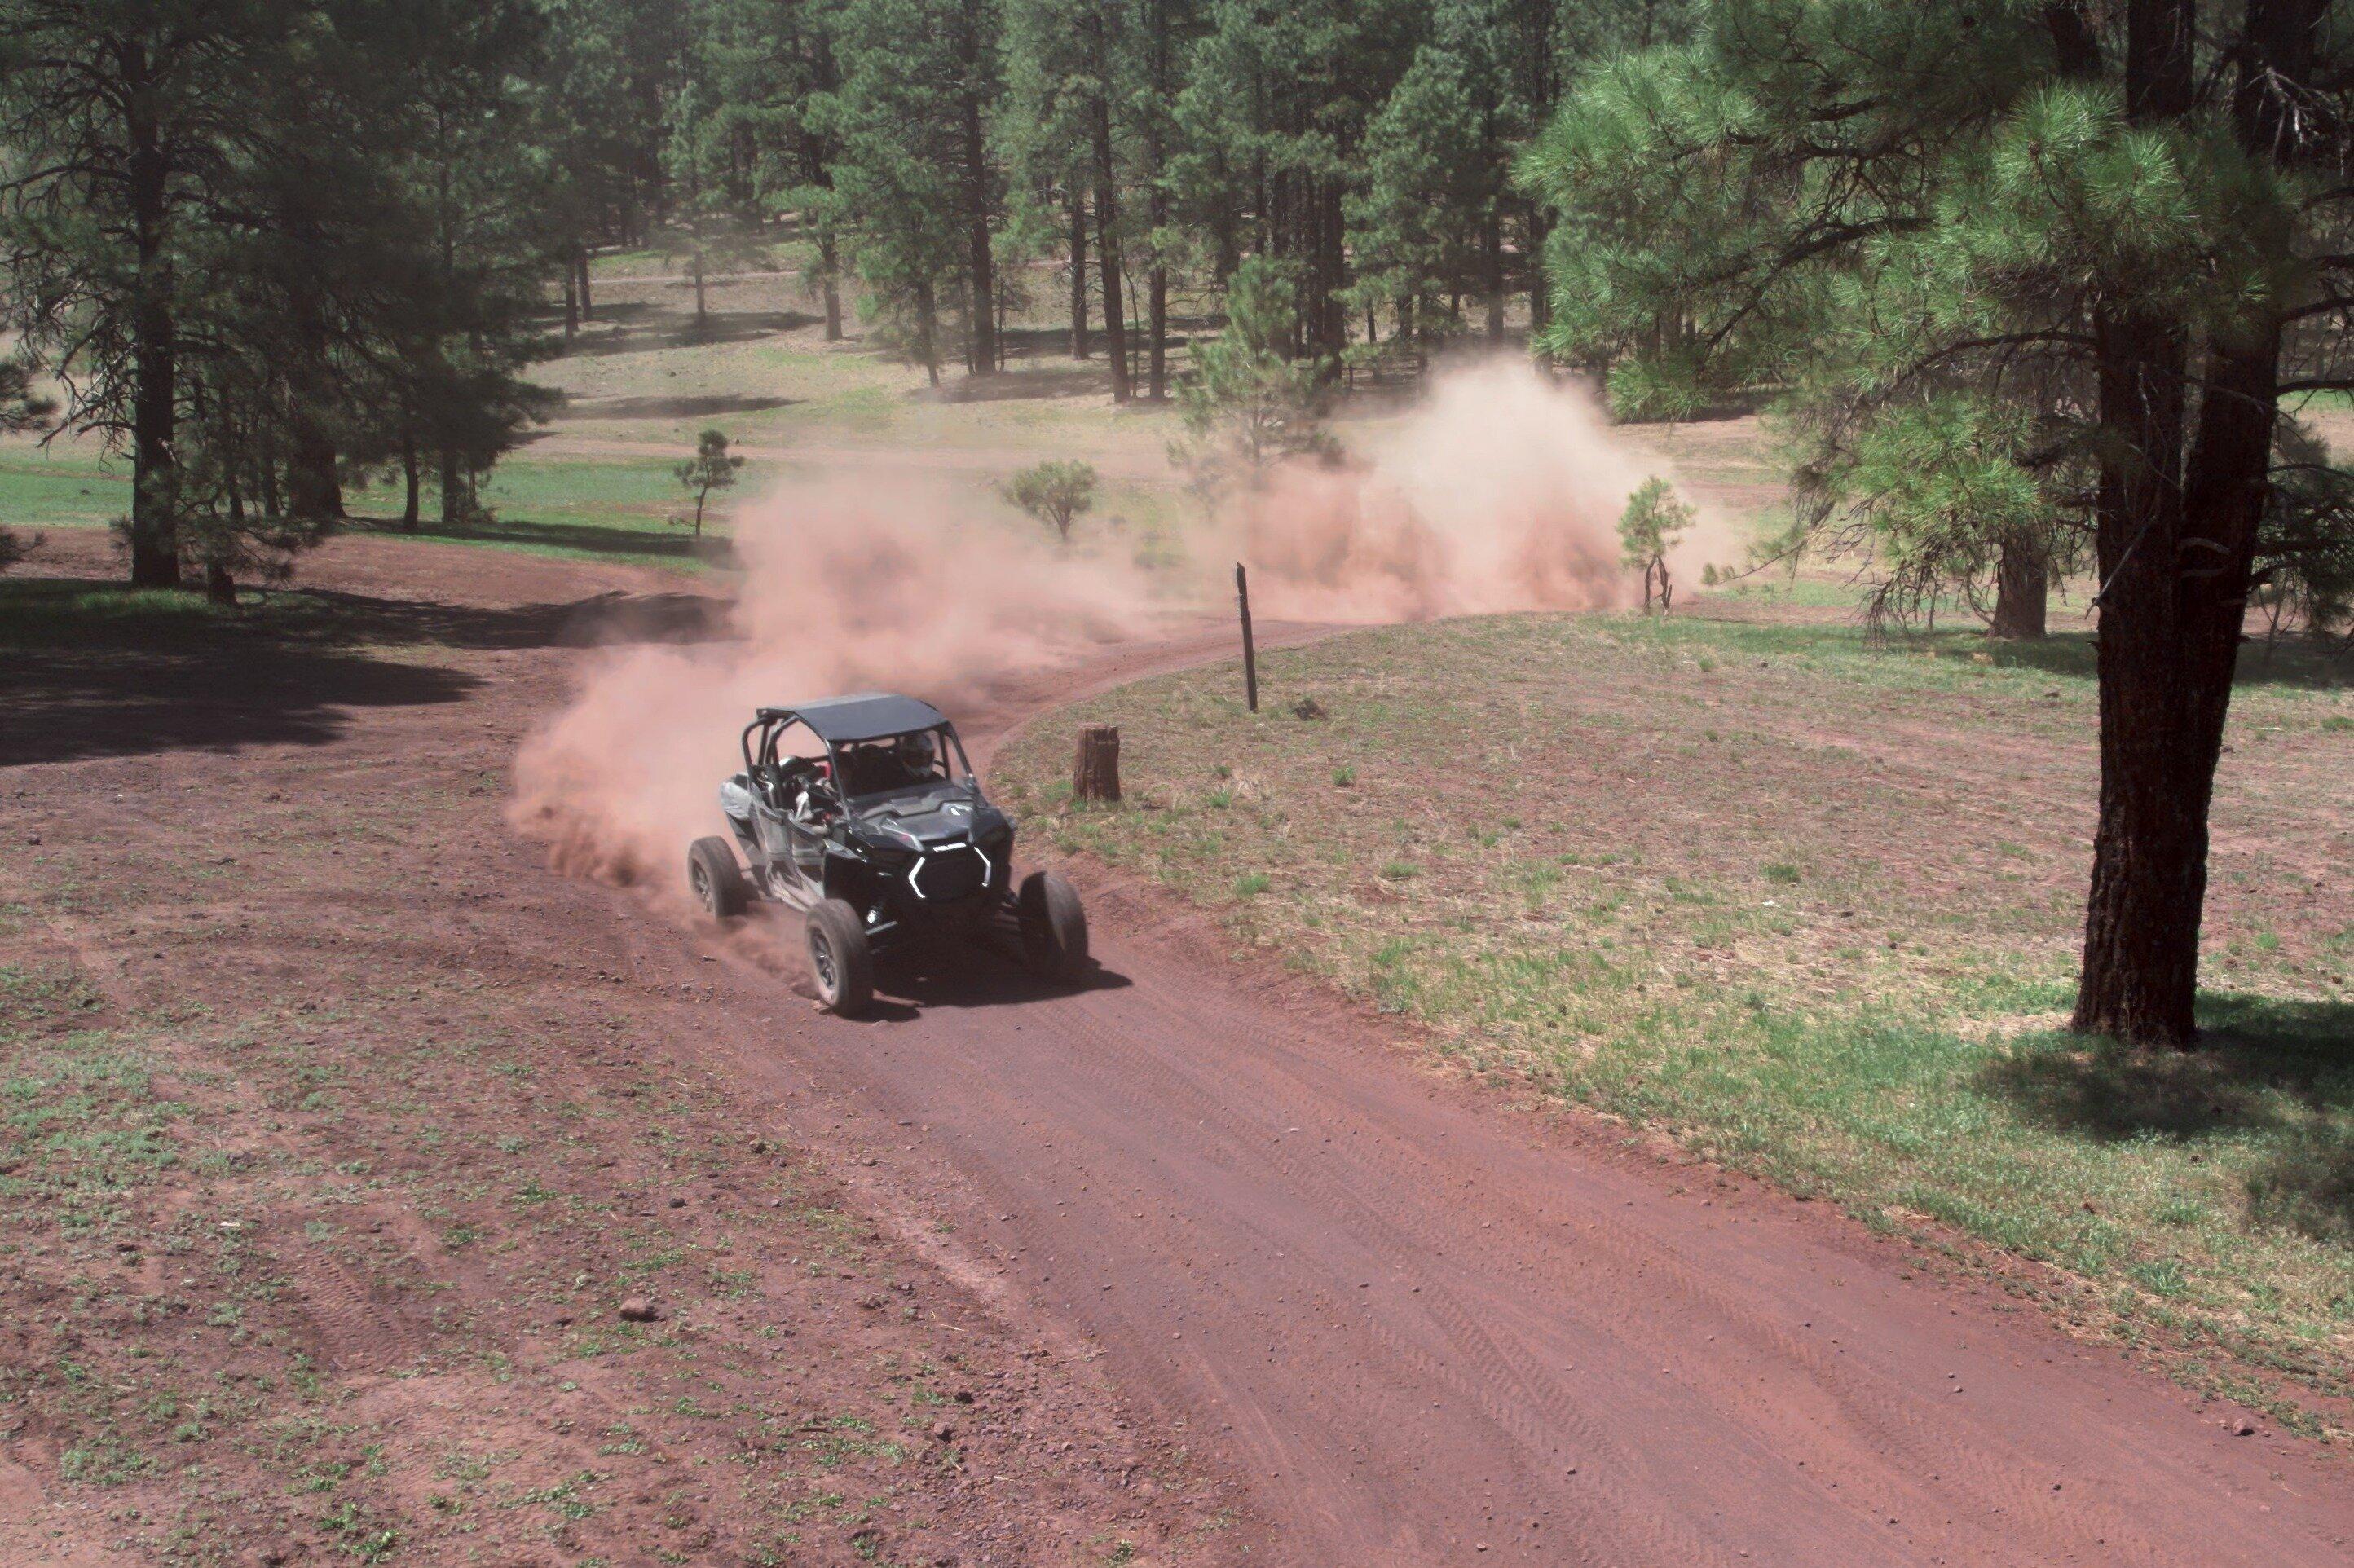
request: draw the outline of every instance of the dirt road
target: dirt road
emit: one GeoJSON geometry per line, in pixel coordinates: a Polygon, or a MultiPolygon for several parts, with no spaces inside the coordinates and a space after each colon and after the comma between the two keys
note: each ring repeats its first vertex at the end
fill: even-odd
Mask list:
{"type": "Polygon", "coordinates": [[[2345,1563],[2354,1549],[2354,1488],[2339,1461],[2269,1435],[2235,1436],[2230,1414],[2053,1333],[2031,1308],[1920,1277],[1917,1255],[1837,1216],[1708,1172],[1614,1156],[1589,1128],[1556,1127],[1415,1067],[1378,1026],[1268,969],[1227,969],[1185,920],[1093,878],[1101,983],[1076,997],[1036,996],[976,965],[901,980],[906,1012],[875,1024],[819,1019],[769,1071],[925,1131],[913,1149],[881,1151],[892,1181],[974,1213],[974,1262],[1000,1269],[1010,1291],[1101,1347],[1108,1371],[1224,1453],[1279,1529],[1275,1556],[1293,1563],[2345,1563]]]}
{"type": "MultiPolygon", "coordinates": [[[[570,960],[535,982],[557,998],[586,965],[613,976],[593,1005],[651,1057],[720,1070],[765,1118],[814,1145],[870,1211],[1020,1330],[1091,1359],[1136,1429],[1239,1482],[1250,1502],[1237,1527],[1255,1561],[1307,1564],[1478,1563],[1664,1564],[2344,1563],[2354,1550],[2354,1486],[2343,1461],[2267,1430],[2235,1436],[2229,1416],[2105,1352],[2073,1344],[1999,1293],[1931,1280],[1914,1254],[1834,1215],[1692,1166],[1654,1164],[1575,1119],[1555,1125],[1418,1066],[1387,1029],[1280,973],[1227,965],[1189,918],[1083,867],[1102,973],[1076,995],[1044,992],[987,952],[886,972],[881,1016],[855,1023],[814,1014],[756,938],[662,923],[636,894],[537,872],[504,832],[475,831],[430,844],[376,939],[419,970],[479,963],[485,952],[570,960]]],[[[566,650],[477,637],[436,657],[466,673],[398,715],[347,726],[328,707],[274,745],[317,747],[359,815],[375,789],[412,793],[498,771],[566,650]]],[[[1223,630],[1193,630],[1020,689],[967,726],[981,754],[1008,726],[1084,690],[1223,652],[1223,630]]],[[[429,599],[472,557],[430,546],[353,546],[318,568],[383,597],[429,599]]]]}

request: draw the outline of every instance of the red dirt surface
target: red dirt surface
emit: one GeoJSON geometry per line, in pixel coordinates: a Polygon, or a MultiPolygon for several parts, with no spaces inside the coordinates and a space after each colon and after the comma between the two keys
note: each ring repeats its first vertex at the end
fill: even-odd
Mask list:
{"type": "MultiPolygon", "coordinates": [[[[218,1008],[395,991],[353,1061],[429,1022],[396,1000],[419,988],[424,1007],[501,1009],[500,1053],[549,1096],[598,1106],[546,1181],[628,1209],[633,1195],[692,1190],[691,1207],[635,1214],[693,1245],[765,1250],[748,1297],[685,1292],[679,1321],[723,1336],[740,1319],[809,1322],[792,1372],[821,1388],[800,1417],[875,1395],[854,1374],[862,1358],[965,1353],[965,1380],[1008,1377],[989,1452],[943,1478],[913,1462],[884,1561],[1380,1563],[2344,1563],[2354,1550],[2354,1494],[2343,1461],[2059,1334],[1995,1287],[1932,1277],[1916,1253],[1827,1213],[1702,1168],[1644,1159],[1581,1118],[1545,1119],[1416,1065],[1394,1033],[1277,971],[1228,966],[1207,930],[1085,866],[1100,975],[1070,995],[1037,988],[999,953],[960,950],[885,972],[878,1017],[854,1023],[812,1013],[780,964],[789,922],[684,929],[649,915],[641,894],[558,878],[497,824],[502,772],[522,727],[561,694],[561,639],[431,641],[447,682],[421,696],[316,696],[304,735],[237,747],[74,757],[10,769],[7,831],[73,846],[82,914],[43,902],[44,866],[11,848],[2,887],[110,998],[194,995],[218,1008]],[[711,1097],[690,1132],[769,1130],[796,1176],[875,1234],[847,1282],[795,1271],[797,1238],[743,1211],[767,1177],[717,1145],[698,1168],[605,1096],[668,1085],[711,1097]],[[135,907],[89,894],[197,845],[238,855],[242,875],[135,907]],[[928,1315],[900,1322],[852,1304],[885,1274],[912,1281],[928,1315]],[[380,830],[322,860],[336,822],[373,821],[380,830]],[[173,929],[199,910],[222,917],[201,940],[173,929]]],[[[489,1198],[475,1204],[523,1255],[461,1267],[390,1214],[366,1272],[313,1272],[287,1236],[290,1319],[388,1435],[504,1423],[509,1447],[578,1441],[612,1414],[551,1427],[559,1380],[578,1379],[557,1316],[610,1312],[610,1284],[525,1283],[544,1246],[489,1198]],[[510,1382],[455,1353],[461,1332],[499,1346],[510,1382]],[[399,1280],[441,1280],[468,1312],[426,1308],[399,1280]],[[437,1366],[432,1391],[369,1369],[437,1366]]],[[[346,542],[309,573],[386,600],[552,606],[621,574],[416,546],[346,542]]],[[[96,1549],[136,1535],[58,1477],[40,1425],[66,1420],[70,1401],[38,1379],[0,1466],[0,1516],[96,1549]]],[[[964,722],[978,755],[1009,725],[1085,690],[1222,652],[1225,632],[1206,629],[1045,681],[964,722]]],[[[611,1457],[565,1451],[539,1473],[610,1467],[646,1497],[588,1520],[610,1561],[640,1561],[671,1540],[652,1484],[611,1457]]],[[[623,1363],[663,1394],[662,1440],[686,1442],[659,1377],[719,1376],[722,1399],[760,1397],[776,1364],[741,1335],[682,1363],[623,1363]]],[[[748,1495],[706,1478],[693,1503],[704,1562],[741,1557],[748,1495]]],[[[30,1331],[74,1331],[72,1280],[37,1277],[30,1331]]],[[[297,1103],[254,1138],[344,1137],[297,1103]]],[[[466,1204],[459,1176],[410,1150],[418,1185],[466,1204]]],[[[419,1557],[461,1561],[469,1537],[422,1536],[419,1557]]],[[[399,1118],[401,1093],[342,1116],[399,1118]]],[[[211,699],[256,704],[220,672],[211,699]]],[[[441,1099],[454,1120],[508,1113],[441,1099]]],[[[651,1403],[581,1379],[590,1398],[651,1403]]],[[[21,1338],[8,1361],[47,1364],[21,1338]]]]}

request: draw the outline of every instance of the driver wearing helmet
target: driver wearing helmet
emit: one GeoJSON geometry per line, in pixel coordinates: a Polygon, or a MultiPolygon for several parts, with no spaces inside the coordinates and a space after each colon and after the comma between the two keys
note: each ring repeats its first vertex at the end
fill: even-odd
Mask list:
{"type": "Polygon", "coordinates": [[[931,731],[918,731],[900,736],[896,745],[896,758],[905,776],[905,782],[908,784],[929,782],[941,776],[937,758],[937,743],[931,731]]]}
{"type": "Polygon", "coordinates": [[[806,825],[812,825],[823,820],[832,802],[831,765],[823,758],[806,760],[795,758],[787,767],[788,813],[792,819],[806,825]]]}

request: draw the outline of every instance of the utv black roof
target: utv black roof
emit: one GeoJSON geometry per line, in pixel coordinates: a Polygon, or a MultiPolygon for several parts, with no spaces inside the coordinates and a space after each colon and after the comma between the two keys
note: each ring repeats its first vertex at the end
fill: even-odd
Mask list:
{"type": "Polygon", "coordinates": [[[797,720],[828,743],[846,743],[900,735],[947,724],[946,716],[929,705],[904,695],[873,693],[837,697],[791,707],[760,708],[757,721],[797,720]]]}

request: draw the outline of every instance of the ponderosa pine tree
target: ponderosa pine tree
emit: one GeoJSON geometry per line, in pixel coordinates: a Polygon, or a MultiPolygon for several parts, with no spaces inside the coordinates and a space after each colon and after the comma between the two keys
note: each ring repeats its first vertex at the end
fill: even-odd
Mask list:
{"type": "MultiPolygon", "coordinates": [[[[1371,317],[1379,305],[1395,314],[1397,341],[1410,344],[1419,367],[1436,343],[1459,330],[1458,302],[1485,278],[1488,245],[1494,239],[1500,171],[1483,157],[1487,132],[1458,58],[1442,46],[1426,46],[1368,126],[1363,155],[1365,189],[1345,198],[1350,238],[1357,274],[1348,298],[1371,317]]],[[[1500,311],[1500,280],[1494,302],[1500,311]]]]}
{"type": "Polygon", "coordinates": [[[827,7],[821,0],[705,0],[692,13],[695,38],[687,62],[701,112],[696,159],[699,182],[717,185],[736,232],[751,234],[769,220],[790,216],[794,234],[812,246],[806,279],[821,298],[826,341],[839,341],[843,331],[841,244],[845,216],[830,185],[835,150],[811,108],[838,89],[827,7]]]}
{"type": "Polygon", "coordinates": [[[264,0],[9,0],[0,6],[0,129],[11,323],[39,353],[73,370],[70,422],[128,442],[134,473],[128,539],[133,584],[171,587],[180,580],[175,457],[185,333],[181,228],[207,184],[224,177],[253,133],[248,108],[281,60],[284,16],[264,0]]]}
{"type": "Polygon", "coordinates": [[[695,304],[695,325],[699,331],[708,324],[707,278],[759,265],[765,259],[761,194],[756,178],[757,153],[742,133],[743,122],[733,111],[722,112],[703,84],[691,76],[670,101],[671,132],[663,159],[671,203],[663,248],[688,266],[695,304]]]}
{"type": "Polygon", "coordinates": [[[1189,149],[1184,166],[1193,207],[1207,200],[1230,203],[1242,217],[1239,247],[1291,267],[1297,277],[1292,352],[1336,368],[1351,337],[1345,293],[1352,281],[1343,205],[1357,181],[1366,129],[1427,35],[1427,10],[1407,0],[1314,0],[1274,8],[1228,3],[1213,6],[1177,110],[1189,149]],[[1223,189],[1204,193],[1200,182],[1207,175],[1223,181],[1223,189]]]}
{"type": "Polygon", "coordinates": [[[1096,97],[1092,65],[1084,61],[1071,7],[1063,0],[1009,0],[1005,12],[1006,104],[995,125],[1003,161],[1012,174],[1011,220],[1035,230],[1055,229],[1066,259],[1070,326],[1069,349],[1073,358],[1089,358],[1092,347],[1088,312],[1090,256],[1089,193],[1095,183],[1096,159],[1092,137],[1096,97]]]}
{"type": "Polygon", "coordinates": [[[1197,346],[1193,372],[1177,385],[1177,401],[1190,440],[1171,453],[1193,469],[1197,490],[1211,495],[1230,486],[1259,484],[1270,466],[1288,457],[1331,454],[1334,443],[1320,422],[1326,393],[1324,368],[1314,360],[1292,355],[1288,345],[1299,321],[1294,284],[1280,264],[1253,257],[1239,264],[1226,289],[1227,323],[1217,337],[1197,346]]]}
{"type": "Polygon", "coordinates": [[[1557,351],[1576,357],[1624,356],[1613,389],[1672,398],[1721,384],[1797,383],[1832,444],[1816,465],[1830,480],[1882,440],[1919,461],[1926,426],[1944,420],[1956,434],[1940,483],[1973,470],[2011,498],[1983,509],[1940,504],[1956,525],[1998,527],[2052,508],[2086,531],[2096,574],[2102,786],[2075,1025],[2140,1043],[2191,1044],[2212,785],[2249,603],[2278,502],[2283,398],[2347,384],[2354,188],[2342,177],[2354,121],[2354,40],[2326,24],[2323,0],[1988,5],[1951,0],[1715,0],[1695,47],[1653,52],[1588,75],[1525,168],[1566,219],[1551,242],[1557,351]]]}
{"type": "Polygon", "coordinates": [[[567,206],[573,186],[532,140],[546,116],[522,67],[546,69],[543,24],[529,0],[381,0],[379,44],[369,54],[381,76],[376,142],[389,145],[382,183],[398,195],[401,213],[378,260],[408,280],[385,294],[375,325],[381,343],[366,359],[376,370],[363,461],[400,461],[412,498],[420,452],[434,459],[443,525],[464,524],[477,510],[478,480],[553,406],[553,395],[525,378],[529,364],[555,351],[542,325],[548,281],[563,272],[578,238],[567,206]],[[398,138],[381,135],[387,124],[401,127],[398,138]]]}
{"type": "Polygon", "coordinates": [[[937,384],[941,359],[939,317],[944,292],[963,305],[968,326],[964,355],[972,375],[991,376],[1000,366],[992,311],[996,291],[992,232],[1003,200],[1002,180],[984,131],[1002,87],[997,54],[997,15],[991,0],[844,0],[835,17],[834,53],[842,72],[841,87],[811,110],[838,149],[831,185],[850,231],[854,263],[872,291],[868,297],[937,384]]]}
{"type": "MultiPolygon", "coordinates": [[[[1113,401],[1125,404],[1133,396],[1126,292],[1128,255],[1139,235],[1130,203],[1142,190],[1145,225],[1165,207],[1159,181],[1140,162],[1148,139],[1167,136],[1168,105],[1153,101],[1140,31],[1146,23],[1128,4],[1102,5],[1091,0],[1015,0],[1008,7],[1005,42],[1011,109],[1000,132],[1012,161],[1023,169],[1036,204],[1058,201],[1066,207],[1073,275],[1073,349],[1083,358],[1087,340],[1085,309],[1087,254],[1095,255],[1113,401]]],[[[1157,264],[1161,330],[1165,334],[1165,270],[1157,264]]]]}
{"type": "Polygon", "coordinates": [[[16,53],[1,90],[12,156],[6,187],[8,300],[26,341],[65,374],[70,422],[129,442],[136,482],[129,528],[133,581],[149,586],[178,582],[184,555],[203,565],[211,592],[228,598],[238,573],[274,567],[340,517],[345,482],[415,444],[429,422],[455,434],[439,443],[469,475],[493,459],[543,401],[515,373],[542,343],[535,325],[554,258],[539,158],[521,111],[538,19],[530,5],[284,0],[118,8],[12,0],[0,9],[0,38],[16,53]]]}

